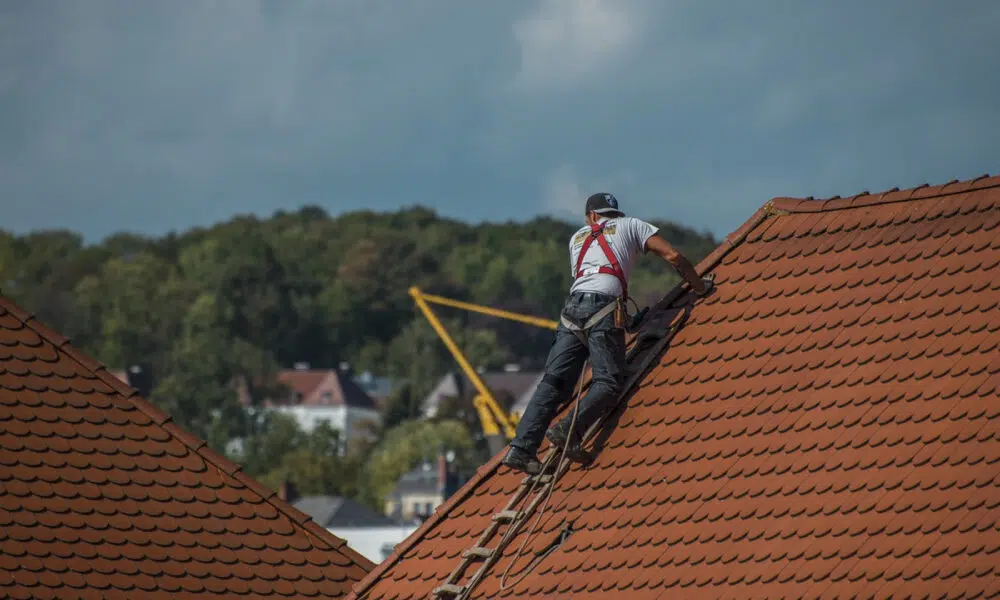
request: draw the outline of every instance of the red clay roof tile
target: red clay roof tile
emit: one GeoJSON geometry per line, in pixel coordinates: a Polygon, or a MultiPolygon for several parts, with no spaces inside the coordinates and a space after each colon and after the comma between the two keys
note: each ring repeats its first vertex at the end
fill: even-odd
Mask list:
{"type": "MultiPolygon", "coordinates": [[[[501,590],[500,581],[527,535],[527,524],[468,597],[516,598],[563,594],[589,598],[895,596],[974,597],[1000,593],[1000,383],[997,270],[1000,266],[1000,177],[821,200],[777,198],[766,204],[698,267],[717,274],[718,292],[696,304],[659,362],[636,387],[610,425],[597,460],[587,468],[573,466],[557,483],[533,537],[501,590]],[[516,584],[517,573],[569,523],[575,530],[516,584]]],[[[522,478],[499,466],[498,455],[355,589],[355,598],[422,598],[441,585],[519,485],[522,478]]],[[[458,583],[466,584],[479,563],[473,563],[458,583]]]]}
{"type": "Polygon", "coordinates": [[[66,338],[50,330],[7,299],[0,296],[0,595],[13,598],[118,597],[170,598],[190,594],[341,598],[373,567],[371,563],[286,503],[171,421],[168,416],[109,373],[103,365],[72,348],[66,338]]]}

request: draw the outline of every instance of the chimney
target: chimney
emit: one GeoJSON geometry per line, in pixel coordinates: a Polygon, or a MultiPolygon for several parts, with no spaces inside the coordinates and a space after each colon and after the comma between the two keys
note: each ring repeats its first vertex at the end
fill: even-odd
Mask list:
{"type": "Polygon", "coordinates": [[[152,392],[153,384],[152,370],[150,365],[145,363],[134,363],[129,365],[126,371],[126,383],[136,389],[140,397],[148,398],[152,392]]]}
{"type": "Polygon", "coordinates": [[[296,486],[291,482],[287,480],[283,480],[278,491],[278,495],[282,500],[291,504],[300,498],[296,486]]]}
{"type": "Polygon", "coordinates": [[[353,377],[353,369],[349,362],[343,361],[339,363],[339,369],[340,373],[346,377],[351,378],[353,377]]]}
{"type": "Polygon", "coordinates": [[[437,462],[437,492],[447,498],[449,466],[445,453],[442,451],[438,453],[437,462]]]}

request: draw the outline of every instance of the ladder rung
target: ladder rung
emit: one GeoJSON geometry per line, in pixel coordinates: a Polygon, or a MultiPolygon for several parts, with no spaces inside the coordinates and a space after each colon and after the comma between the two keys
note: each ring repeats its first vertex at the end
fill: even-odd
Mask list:
{"type": "Polygon", "coordinates": [[[525,478],[524,483],[529,484],[536,481],[544,485],[552,481],[553,476],[549,473],[544,473],[537,475],[533,476],[529,476],[525,478]]]}
{"type": "Polygon", "coordinates": [[[485,559],[490,557],[494,550],[490,548],[482,547],[477,546],[466,550],[463,553],[463,557],[466,558],[472,557],[485,559]]]}
{"type": "Polygon", "coordinates": [[[518,518],[520,512],[513,510],[504,510],[500,512],[493,515],[493,520],[503,522],[509,522],[513,521],[518,518]]]}
{"type": "Polygon", "coordinates": [[[463,593],[465,589],[464,586],[461,586],[453,584],[444,584],[434,589],[434,593],[436,597],[453,596],[457,596],[463,593]]]}

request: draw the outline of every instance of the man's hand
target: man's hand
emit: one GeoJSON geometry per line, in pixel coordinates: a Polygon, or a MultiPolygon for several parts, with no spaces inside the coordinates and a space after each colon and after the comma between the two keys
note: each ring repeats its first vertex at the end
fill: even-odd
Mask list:
{"type": "Polygon", "coordinates": [[[695,293],[700,297],[703,297],[709,294],[714,287],[715,275],[714,273],[709,273],[709,274],[701,278],[702,288],[701,290],[695,289],[695,293]]]}

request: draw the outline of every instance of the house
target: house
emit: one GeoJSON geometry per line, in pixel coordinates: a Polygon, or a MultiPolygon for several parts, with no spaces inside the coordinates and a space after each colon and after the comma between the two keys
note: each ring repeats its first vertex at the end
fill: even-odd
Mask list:
{"type": "Polygon", "coordinates": [[[518,388],[520,392],[515,398],[509,409],[510,412],[515,414],[520,418],[524,413],[534,394],[537,387],[541,380],[544,373],[540,371],[531,373],[531,377],[526,386],[518,388]]]}
{"type": "MultiPolygon", "coordinates": [[[[535,371],[523,371],[515,364],[510,364],[500,371],[486,371],[477,373],[500,405],[508,411],[516,411],[521,414],[541,378],[542,373],[535,371]]],[[[464,374],[449,372],[441,379],[422,404],[424,418],[433,418],[449,402],[459,402],[472,411],[472,398],[477,394],[474,385],[464,374]]]]}
{"type": "Polygon", "coordinates": [[[411,523],[426,520],[463,482],[463,478],[452,468],[450,459],[444,454],[440,454],[433,466],[426,461],[401,477],[386,499],[385,513],[398,522],[411,523]]]}
{"type": "Polygon", "coordinates": [[[383,376],[377,376],[369,371],[363,371],[354,378],[354,382],[372,399],[377,407],[381,407],[395,389],[391,379],[383,376]]]}
{"type": "Polygon", "coordinates": [[[192,597],[342,598],[374,564],[211,449],[109,372],[105,366],[74,348],[65,337],[45,326],[5,297],[0,295],[0,596],[7,598],[169,598],[192,597]]]}
{"type": "Polygon", "coordinates": [[[287,497],[295,508],[310,516],[312,520],[339,538],[344,539],[350,547],[376,564],[386,558],[397,545],[416,529],[416,525],[411,523],[399,523],[349,498],[334,496],[320,495],[322,496],[287,497]]]}
{"type": "Polygon", "coordinates": [[[350,369],[345,366],[340,369],[311,369],[307,364],[303,363],[290,370],[281,370],[277,379],[289,389],[289,397],[269,400],[265,405],[295,418],[304,431],[312,431],[321,421],[326,421],[343,435],[342,441],[345,448],[357,437],[370,435],[369,424],[380,424],[381,418],[374,400],[355,383],[350,369]]]}
{"type": "Polygon", "coordinates": [[[630,336],[630,349],[661,336],[667,346],[638,377],[597,435],[596,460],[586,467],[573,463],[556,482],[546,504],[527,509],[535,495],[500,514],[526,478],[501,466],[499,453],[355,588],[351,598],[444,598],[573,598],[993,597],[1000,593],[1000,229],[1000,176],[824,200],[777,198],[769,201],[698,266],[700,273],[715,273],[718,286],[703,300],[680,288],[654,307],[638,336],[630,336]]]}
{"type": "Polygon", "coordinates": [[[396,524],[391,519],[367,507],[352,499],[340,496],[318,495],[298,498],[292,502],[293,506],[309,516],[318,524],[327,529],[334,529],[344,527],[370,527],[396,524]]]}

